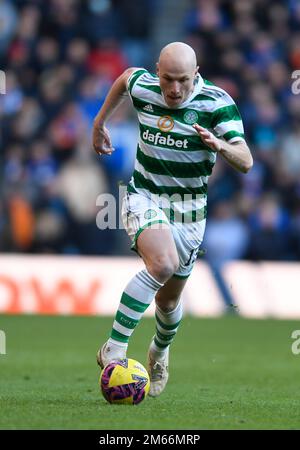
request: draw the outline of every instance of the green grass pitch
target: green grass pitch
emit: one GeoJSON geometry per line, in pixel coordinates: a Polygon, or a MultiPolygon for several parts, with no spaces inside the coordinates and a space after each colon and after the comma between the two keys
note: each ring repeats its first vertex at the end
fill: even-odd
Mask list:
{"type": "MultiPolygon", "coordinates": [[[[138,406],[114,405],[107,404],[101,394],[98,386],[99,370],[94,359],[97,349],[110,332],[113,318],[88,317],[0,316],[0,329],[6,332],[7,355],[0,355],[0,429],[97,429],[101,430],[130,429],[300,429],[300,403],[299,399],[300,357],[291,353],[292,331],[300,328],[297,321],[247,320],[232,316],[215,319],[198,319],[185,316],[171,350],[169,383],[163,394],[157,398],[148,398],[138,406]]],[[[136,330],[129,347],[128,356],[146,364],[146,354],[149,342],[154,332],[154,320],[144,318],[136,330]]]]}

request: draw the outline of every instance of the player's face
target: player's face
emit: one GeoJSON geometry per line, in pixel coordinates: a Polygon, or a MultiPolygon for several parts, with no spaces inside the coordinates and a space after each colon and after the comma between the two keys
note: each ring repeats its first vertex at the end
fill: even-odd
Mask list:
{"type": "Polygon", "coordinates": [[[185,71],[186,70],[174,71],[166,70],[162,67],[157,66],[157,71],[160,81],[160,85],[165,101],[170,108],[175,108],[179,106],[187,99],[192,92],[194,88],[194,83],[195,77],[197,73],[198,68],[193,70],[185,71]]]}

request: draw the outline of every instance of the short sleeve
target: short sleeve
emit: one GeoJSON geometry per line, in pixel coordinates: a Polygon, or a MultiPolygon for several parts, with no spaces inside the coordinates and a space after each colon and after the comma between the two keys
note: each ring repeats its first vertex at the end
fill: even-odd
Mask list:
{"type": "Polygon", "coordinates": [[[134,86],[139,78],[148,71],[144,70],[146,69],[140,68],[140,69],[138,68],[131,74],[127,81],[127,89],[130,96],[132,95],[132,93],[134,86]]]}
{"type": "Polygon", "coordinates": [[[243,123],[238,109],[234,101],[228,94],[224,92],[224,96],[220,99],[218,101],[217,107],[213,113],[213,128],[217,136],[222,138],[228,142],[232,143],[245,140],[243,123]]]}

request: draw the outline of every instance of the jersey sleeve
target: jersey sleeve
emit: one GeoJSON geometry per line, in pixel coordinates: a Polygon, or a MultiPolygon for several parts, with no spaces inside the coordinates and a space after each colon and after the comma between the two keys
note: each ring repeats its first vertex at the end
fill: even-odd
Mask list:
{"type": "Polygon", "coordinates": [[[243,123],[238,109],[235,103],[231,97],[225,92],[221,99],[218,100],[217,107],[213,114],[213,129],[218,137],[222,138],[228,142],[232,143],[240,141],[245,141],[244,130],[243,123]]]}
{"type": "Polygon", "coordinates": [[[127,81],[127,90],[130,96],[134,95],[134,88],[137,81],[147,72],[146,70],[142,68],[138,68],[131,74],[127,81]]]}

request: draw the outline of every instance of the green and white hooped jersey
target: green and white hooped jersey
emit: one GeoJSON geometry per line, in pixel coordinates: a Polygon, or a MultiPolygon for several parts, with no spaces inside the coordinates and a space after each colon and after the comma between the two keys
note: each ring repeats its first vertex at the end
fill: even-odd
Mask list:
{"type": "Polygon", "coordinates": [[[138,115],[140,131],[139,139],[133,176],[130,181],[127,188],[129,192],[140,192],[147,195],[169,197],[170,209],[193,217],[194,221],[199,221],[206,217],[207,182],[216,161],[216,153],[204,144],[192,126],[195,122],[208,129],[217,136],[231,143],[244,140],[244,133],[242,121],[238,110],[232,98],[222,89],[205,80],[198,74],[196,80],[194,91],[187,100],[176,109],[172,109],[167,106],[160,88],[158,76],[150,73],[144,69],[137,69],[128,79],[128,91],[138,115]]]}

